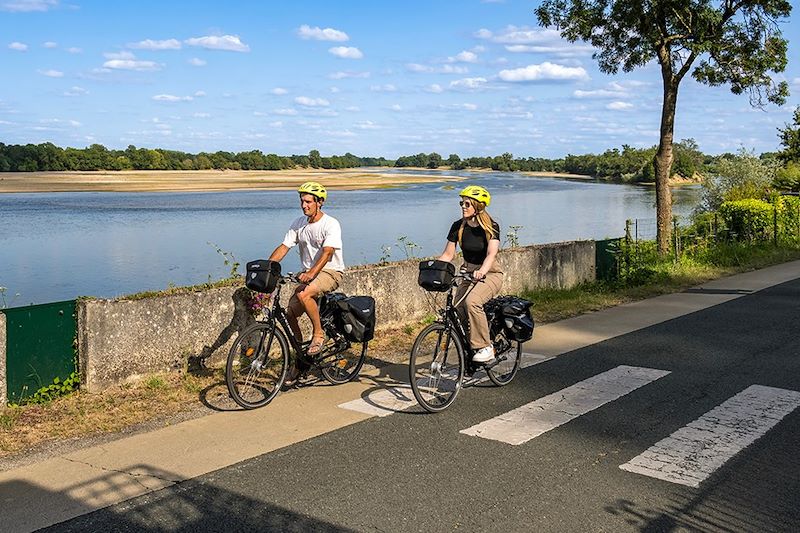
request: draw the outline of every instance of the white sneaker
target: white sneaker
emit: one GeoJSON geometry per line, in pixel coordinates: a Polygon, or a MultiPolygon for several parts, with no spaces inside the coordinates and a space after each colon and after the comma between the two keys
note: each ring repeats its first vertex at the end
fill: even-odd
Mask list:
{"type": "Polygon", "coordinates": [[[495,358],[493,345],[489,345],[479,350],[477,350],[472,359],[473,362],[480,363],[484,363],[492,361],[495,358]]]}

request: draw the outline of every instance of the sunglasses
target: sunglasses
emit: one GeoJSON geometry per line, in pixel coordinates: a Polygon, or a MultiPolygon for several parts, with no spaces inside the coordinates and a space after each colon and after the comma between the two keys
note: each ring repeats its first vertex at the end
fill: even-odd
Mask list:
{"type": "Polygon", "coordinates": [[[459,201],[459,205],[462,207],[471,207],[473,206],[472,202],[461,200],[463,201],[459,201]]]}

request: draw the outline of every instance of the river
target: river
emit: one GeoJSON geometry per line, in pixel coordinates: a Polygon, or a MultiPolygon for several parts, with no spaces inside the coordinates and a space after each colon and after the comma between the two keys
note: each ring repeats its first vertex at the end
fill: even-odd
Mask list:
{"type": "MultiPolygon", "coordinates": [[[[205,282],[226,277],[230,270],[214,245],[241,263],[267,256],[281,240],[290,222],[301,214],[296,192],[242,190],[204,193],[64,193],[0,194],[0,286],[8,288],[4,299],[9,306],[65,300],[80,296],[113,297],[137,292],[205,282]]],[[[467,184],[481,184],[493,194],[489,212],[500,222],[504,238],[510,226],[517,226],[518,243],[527,244],[622,236],[626,219],[641,219],[640,234],[650,237],[654,229],[655,191],[648,187],[531,176],[498,172],[464,172],[454,172],[468,179],[454,184],[431,183],[397,188],[355,191],[330,191],[325,211],[340,220],[344,235],[344,258],[347,265],[405,259],[409,253],[419,257],[437,254],[443,249],[449,225],[460,216],[457,192],[467,184]],[[409,251],[398,240],[416,245],[409,251]]],[[[673,190],[675,214],[687,216],[699,202],[700,188],[693,186],[673,190]]],[[[293,250],[284,261],[284,271],[296,270],[299,262],[293,250]]]]}

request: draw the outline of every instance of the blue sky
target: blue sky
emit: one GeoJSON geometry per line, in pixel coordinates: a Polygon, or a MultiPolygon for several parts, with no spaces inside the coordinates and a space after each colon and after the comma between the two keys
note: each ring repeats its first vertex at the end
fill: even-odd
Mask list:
{"type": "MultiPolygon", "coordinates": [[[[157,147],[188,151],[251,150],[288,155],[319,149],[323,155],[350,153],[391,157],[429,151],[467,156],[512,152],[517,157],[550,157],[600,151],[625,144],[641,147],[657,144],[662,88],[657,64],[614,76],[600,73],[587,45],[565,43],[554,31],[538,28],[533,11],[538,2],[462,0],[229,2],[121,2],[70,0],[0,0],[0,60],[4,79],[0,87],[0,140],[6,144],[52,142],[61,146],[83,147],[98,142],[110,148],[157,147]]],[[[794,107],[800,102],[800,10],[796,1],[792,21],[781,28],[789,43],[789,65],[782,77],[790,83],[791,96],[784,107],[750,108],[747,96],[734,96],[726,87],[708,88],[686,78],[680,89],[675,139],[694,138],[705,153],[719,153],[744,147],[759,152],[779,149],[777,129],[790,121],[794,107]]]]}

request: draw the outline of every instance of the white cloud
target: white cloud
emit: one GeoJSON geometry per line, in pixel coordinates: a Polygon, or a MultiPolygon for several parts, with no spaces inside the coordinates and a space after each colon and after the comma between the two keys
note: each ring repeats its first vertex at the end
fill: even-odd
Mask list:
{"type": "Polygon", "coordinates": [[[568,67],[548,62],[541,63],[520,68],[500,71],[499,78],[507,82],[559,81],[587,80],[589,77],[585,69],[581,67],[568,67]]]}
{"type": "Polygon", "coordinates": [[[329,92],[336,94],[334,93],[338,93],[341,91],[338,87],[334,86],[331,86],[329,90],[331,91],[329,92]]]}
{"type": "Polygon", "coordinates": [[[294,99],[295,103],[307,107],[325,107],[329,106],[329,101],[325,99],[321,98],[311,98],[303,96],[299,96],[294,99]]]}
{"type": "Polygon", "coordinates": [[[390,106],[389,109],[393,111],[402,111],[403,108],[398,104],[394,104],[390,106]]]}
{"type": "Polygon", "coordinates": [[[371,91],[376,92],[393,92],[397,91],[397,88],[392,84],[385,84],[383,85],[372,85],[370,88],[371,91]]]}
{"type": "Polygon", "coordinates": [[[13,42],[8,45],[9,49],[23,52],[28,50],[28,45],[20,42],[13,42]]]}
{"type": "Polygon", "coordinates": [[[474,37],[506,45],[505,50],[514,53],[533,53],[548,54],[560,57],[569,57],[589,55],[594,51],[590,45],[583,43],[572,43],[562,38],[559,31],[554,29],[534,29],[527,27],[518,27],[510,25],[499,32],[495,33],[487,29],[482,29],[475,33],[474,37]]]}
{"type": "Polygon", "coordinates": [[[160,94],[152,97],[152,100],[166,102],[192,101],[194,97],[190,96],[179,96],[167,94],[160,94]]]}
{"type": "Polygon", "coordinates": [[[68,91],[64,92],[64,96],[73,97],[83,96],[89,94],[89,92],[87,89],[77,86],[72,86],[68,91]]]}
{"type": "Polygon", "coordinates": [[[345,32],[331,28],[322,29],[318,27],[311,27],[307,25],[302,25],[297,31],[298,36],[303,39],[309,39],[325,41],[332,41],[341,42],[348,41],[349,37],[345,32]]]}
{"type": "Polygon", "coordinates": [[[581,90],[575,90],[572,95],[580,99],[591,99],[614,98],[619,98],[627,96],[627,92],[623,90],[613,90],[600,89],[596,90],[587,91],[581,90]]]}
{"type": "Polygon", "coordinates": [[[204,66],[208,63],[205,60],[198,58],[195,57],[188,60],[188,63],[193,66],[200,67],[204,66]]]}
{"type": "Polygon", "coordinates": [[[431,84],[425,88],[426,91],[432,93],[441,93],[445,90],[438,84],[431,84]]]}
{"type": "Polygon", "coordinates": [[[200,47],[208,49],[228,51],[239,52],[249,52],[251,47],[241,42],[239,36],[235,35],[224,35],[222,36],[207,36],[191,38],[184,41],[187,45],[200,47]]]}
{"type": "Polygon", "coordinates": [[[9,0],[0,2],[0,10],[11,12],[43,12],[58,6],[59,2],[58,0],[9,0]]]}
{"type": "Polygon", "coordinates": [[[36,71],[43,76],[54,78],[60,78],[64,76],[64,74],[62,71],[54,70],[55,69],[41,70],[41,69],[36,71]]]}
{"type": "Polygon", "coordinates": [[[466,67],[454,65],[447,64],[442,66],[439,70],[439,72],[444,73],[460,74],[464,74],[468,72],[468,70],[466,67]]]}
{"type": "Polygon", "coordinates": [[[329,78],[337,80],[341,79],[352,78],[369,78],[371,73],[366,72],[342,71],[329,74],[329,78]]]}
{"type": "Polygon", "coordinates": [[[211,116],[211,114],[204,112],[197,112],[192,115],[195,118],[210,118],[211,116]]]}
{"type": "Polygon", "coordinates": [[[473,90],[482,88],[486,84],[488,80],[482,77],[475,77],[471,78],[466,78],[458,80],[453,81],[449,84],[451,88],[460,88],[473,90]]]}
{"type": "Polygon", "coordinates": [[[58,47],[58,44],[55,42],[51,41],[47,41],[42,44],[42,47],[49,49],[54,49],[58,47]]]}
{"type": "Polygon", "coordinates": [[[288,92],[285,88],[277,87],[273,89],[270,92],[275,95],[284,95],[288,93],[288,92]]]}
{"type": "Polygon", "coordinates": [[[177,50],[181,49],[181,43],[177,39],[157,40],[147,39],[134,43],[128,43],[128,48],[151,50],[177,50]]]}
{"type": "Polygon", "coordinates": [[[490,30],[483,28],[474,33],[475,38],[486,39],[490,39],[493,37],[493,33],[490,30]]]}
{"type": "Polygon", "coordinates": [[[350,47],[341,46],[337,47],[333,47],[328,50],[331,54],[341,58],[350,59],[359,59],[363,58],[363,53],[359,49],[355,47],[350,47]]]}
{"type": "Polygon", "coordinates": [[[360,129],[367,130],[372,130],[379,129],[382,127],[378,125],[371,121],[364,121],[362,122],[356,123],[356,127],[360,129]]]}
{"type": "Polygon", "coordinates": [[[478,106],[476,104],[468,103],[463,103],[461,104],[443,104],[439,106],[441,109],[452,110],[465,110],[472,111],[477,110],[478,106]]]}
{"type": "Polygon", "coordinates": [[[292,108],[280,108],[282,109],[277,109],[273,110],[273,113],[277,115],[289,116],[293,116],[298,114],[298,111],[292,108]]]}
{"type": "Polygon", "coordinates": [[[408,71],[418,73],[434,73],[457,74],[465,74],[469,71],[466,67],[458,65],[447,64],[437,67],[415,63],[409,63],[404,66],[408,71]]]}
{"type": "Polygon", "coordinates": [[[635,106],[629,102],[619,101],[615,101],[605,105],[606,109],[618,111],[631,109],[635,106]]]}
{"type": "Polygon", "coordinates": [[[205,91],[199,90],[194,93],[195,98],[196,97],[202,97],[206,96],[206,95],[205,91]]]}
{"type": "Polygon", "coordinates": [[[98,73],[108,72],[108,69],[121,70],[148,71],[160,70],[163,65],[157,63],[152,61],[142,61],[135,58],[134,54],[128,51],[104,53],[104,56],[109,60],[103,63],[103,70],[96,69],[98,73]]]}
{"type": "Polygon", "coordinates": [[[357,106],[347,106],[349,107],[345,107],[345,111],[352,112],[359,112],[360,110],[361,109],[357,106]]]}
{"type": "Polygon", "coordinates": [[[469,51],[462,51],[454,57],[448,57],[448,62],[460,62],[473,63],[477,62],[478,58],[477,54],[473,52],[469,51]]]}
{"type": "Polygon", "coordinates": [[[532,53],[549,54],[561,57],[570,57],[586,55],[590,55],[595,50],[591,45],[566,43],[562,45],[553,45],[549,46],[541,45],[506,45],[505,49],[510,52],[515,53],[532,53]]]}
{"type": "Polygon", "coordinates": [[[281,121],[274,121],[267,124],[271,127],[280,128],[278,127],[283,127],[283,122],[281,121]]]}
{"type": "Polygon", "coordinates": [[[82,52],[82,49],[77,47],[69,47],[71,48],[67,48],[67,52],[68,52],[72,54],[77,54],[82,52]]]}

